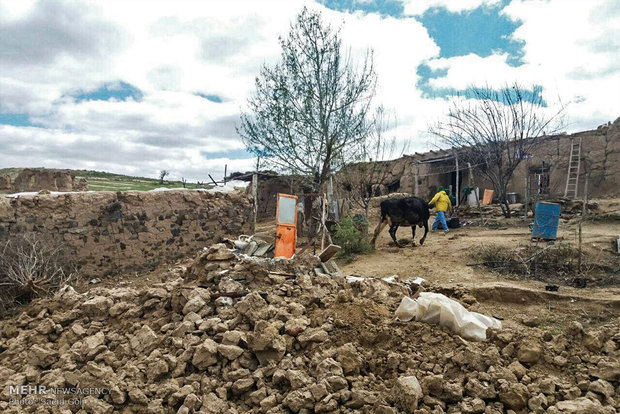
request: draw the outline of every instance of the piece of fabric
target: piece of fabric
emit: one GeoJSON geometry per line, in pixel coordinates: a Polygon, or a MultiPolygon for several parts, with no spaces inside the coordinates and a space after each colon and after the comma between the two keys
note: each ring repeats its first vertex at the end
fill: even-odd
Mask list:
{"type": "Polygon", "coordinates": [[[438,211],[434,222],[432,226],[432,230],[435,230],[441,222],[441,224],[444,230],[448,230],[448,226],[446,221],[445,214],[443,211],[438,211]]]}
{"type": "Polygon", "coordinates": [[[445,212],[452,209],[452,205],[451,201],[449,197],[445,191],[439,191],[428,204],[435,204],[437,211],[441,211],[445,212]]]}
{"type": "Polygon", "coordinates": [[[478,313],[469,311],[456,301],[447,297],[442,294],[427,292],[421,292],[416,300],[410,298],[405,296],[402,300],[398,308],[395,313],[397,319],[403,321],[407,321],[414,320],[444,326],[466,339],[481,341],[486,340],[486,332],[488,328],[497,329],[501,329],[502,325],[500,321],[494,318],[478,313]]]}

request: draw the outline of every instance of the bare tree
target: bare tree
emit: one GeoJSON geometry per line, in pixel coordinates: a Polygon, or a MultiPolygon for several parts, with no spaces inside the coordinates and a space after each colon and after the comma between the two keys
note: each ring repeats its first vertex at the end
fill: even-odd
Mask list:
{"type": "Polygon", "coordinates": [[[453,97],[447,118],[430,128],[430,132],[439,138],[441,144],[457,149],[460,158],[476,166],[476,170],[491,182],[498,197],[505,217],[510,217],[510,211],[506,195],[508,184],[517,166],[534,151],[543,136],[559,132],[564,123],[563,114],[565,109],[561,104],[553,108],[548,105],[541,96],[539,87],[533,87],[531,92],[516,83],[512,85],[507,85],[499,91],[486,87],[469,87],[464,96],[453,97]]]}
{"type": "Polygon", "coordinates": [[[181,181],[184,189],[185,187],[186,189],[186,186],[187,180],[183,177],[182,176],[181,181]]]}
{"type": "Polygon", "coordinates": [[[277,169],[312,177],[314,186],[317,191],[328,180],[330,173],[345,162],[358,159],[369,135],[370,123],[368,119],[376,83],[372,53],[368,51],[360,70],[354,69],[349,53],[343,54],[339,29],[334,29],[322,21],[321,14],[304,8],[297,17],[286,38],[280,38],[282,53],[281,62],[273,66],[264,66],[256,80],[256,91],[248,101],[250,114],[243,113],[237,130],[249,151],[263,158],[266,164],[277,169]]]}
{"type": "MultiPolygon", "coordinates": [[[[376,112],[371,130],[370,139],[364,142],[361,162],[345,165],[337,174],[337,180],[346,197],[351,203],[363,208],[367,217],[371,198],[378,195],[382,186],[386,184],[390,173],[390,164],[384,160],[394,158],[396,147],[395,138],[388,139],[385,135],[388,130],[392,129],[397,125],[381,106],[376,112]]],[[[402,156],[406,148],[405,144],[396,156],[402,156]]]]}
{"type": "Polygon", "coordinates": [[[164,178],[169,175],[169,172],[166,170],[162,170],[160,171],[159,180],[160,180],[159,183],[160,185],[164,183],[164,178]]]}

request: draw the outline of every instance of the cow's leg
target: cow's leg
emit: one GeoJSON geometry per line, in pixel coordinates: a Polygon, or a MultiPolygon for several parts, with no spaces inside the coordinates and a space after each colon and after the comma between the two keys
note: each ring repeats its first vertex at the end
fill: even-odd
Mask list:
{"type": "Polygon", "coordinates": [[[370,242],[370,243],[374,248],[376,240],[376,239],[380,233],[390,221],[388,216],[383,216],[380,222],[375,229],[373,236],[370,242]]]}
{"type": "Polygon", "coordinates": [[[415,224],[411,226],[412,230],[412,242],[413,246],[416,246],[415,238],[416,226],[415,224]]]}
{"type": "Polygon", "coordinates": [[[389,231],[390,236],[391,236],[395,243],[397,247],[402,247],[398,242],[396,237],[396,233],[399,226],[397,225],[391,225],[389,231]]]}
{"type": "Polygon", "coordinates": [[[424,245],[423,244],[427,235],[429,229],[428,228],[428,220],[427,220],[423,222],[425,230],[424,235],[420,241],[420,245],[424,245]]]}

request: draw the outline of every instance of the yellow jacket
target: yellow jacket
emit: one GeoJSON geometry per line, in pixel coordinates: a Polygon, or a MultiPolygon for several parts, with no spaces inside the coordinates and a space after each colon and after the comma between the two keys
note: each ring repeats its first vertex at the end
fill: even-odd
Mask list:
{"type": "Polygon", "coordinates": [[[452,205],[450,199],[447,195],[445,191],[442,190],[437,193],[428,204],[435,204],[437,211],[441,211],[445,212],[452,209],[452,205]]]}

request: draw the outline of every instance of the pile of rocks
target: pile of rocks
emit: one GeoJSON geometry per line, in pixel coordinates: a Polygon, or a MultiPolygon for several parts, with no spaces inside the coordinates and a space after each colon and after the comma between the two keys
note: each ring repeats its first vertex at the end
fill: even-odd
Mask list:
{"type": "Polygon", "coordinates": [[[403,295],[415,294],[406,286],[374,279],[350,283],[325,276],[312,276],[317,258],[290,261],[237,256],[223,245],[216,245],[203,252],[189,267],[170,270],[167,282],[140,287],[95,288],[82,295],[69,288],[59,297],[34,301],[18,315],[0,321],[0,412],[158,413],[308,413],[355,412],[378,413],[545,413],[615,413],[620,397],[619,331],[614,324],[586,332],[577,322],[557,336],[532,326],[489,332],[487,343],[469,342],[440,327],[414,322],[394,322],[392,314],[403,295]],[[85,397],[77,406],[49,405],[17,406],[11,403],[10,386],[35,385],[50,387],[95,387],[106,391],[85,397]]]}

